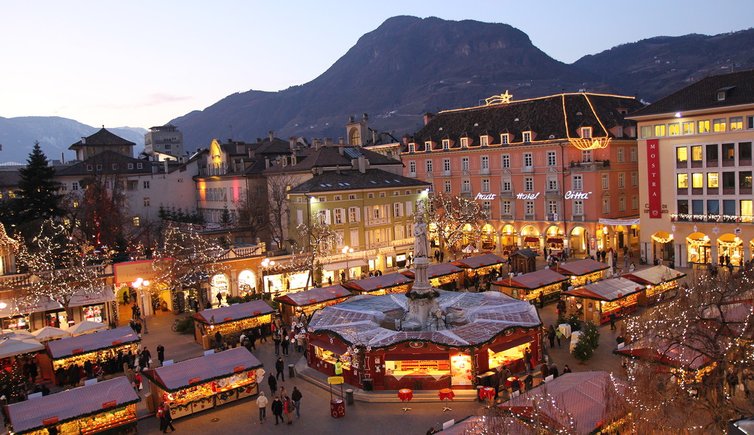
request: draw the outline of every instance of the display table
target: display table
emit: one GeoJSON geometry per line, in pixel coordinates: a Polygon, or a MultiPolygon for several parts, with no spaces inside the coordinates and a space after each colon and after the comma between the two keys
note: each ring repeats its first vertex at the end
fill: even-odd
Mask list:
{"type": "Polygon", "coordinates": [[[455,395],[451,388],[449,388],[439,389],[438,394],[440,400],[451,400],[453,399],[455,395]]]}
{"type": "Polygon", "coordinates": [[[113,379],[82,387],[67,390],[62,392],[8,405],[7,409],[11,433],[43,435],[52,432],[63,434],[90,434],[104,432],[112,433],[119,432],[136,432],[136,404],[140,399],[126,377],[118,377],[113,379]]]}
{"type": "Polygon", "coordinates": [[[567,323],[563,323],[558,326],[558,328],[563,336],[566,338],[570,338],[571,334],[571,325],[567,323]]]}
{"type": "Polygon", "coordinates": [[[579,331],[574,331],[571,336],[571,338],[569,350],[572,354],[580,338],[581,332],[579,331]]]}
{"type": "Polygon", "coordinates": [[[165,402],[170,404],[173,418],[178,418],[257,394],[258,390],[257,380],[263,376],[262,363],[242,346],[227,351],[216,353],[145,371],[144,374],[150,384],[150,388],[157,405],[165,402]]]}
{"type": "MultiPolygon", "coordinates": [[[[398,396],[401,401],[405,403],[411,401],[413,397],[413,390],[407,388],[403,388],[398,391],[398,396]]],[[[412,409],[404,406],[403,408],[402,408],[404,412],[411,410],[412,409]]]]}

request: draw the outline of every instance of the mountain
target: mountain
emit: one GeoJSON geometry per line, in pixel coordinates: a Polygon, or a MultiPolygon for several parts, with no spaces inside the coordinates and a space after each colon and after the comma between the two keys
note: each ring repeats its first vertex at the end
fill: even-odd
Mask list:
{"type": "Polygon", "coordinates": [[[534,46],[526,34],[508,25],[470,21],[450,21],[434,18],[400,16],[388,19],[375,30],[362,36],[352,48],[321,75],[308,83],[277,92],[250,91],[231,95],[200,111],[194,111],[171,121],[183,131],[187,149],[206,147],[212,138],[226,139],[253,140],[274,129],[276,136],[335,137],[345,136],[344,125],[349,115],[367,113],[371,116],[370,125],[398,136],[419,130],[424,112],[479,104],[484,98],[508,90],[517,99],[580,89],[634,95],[648,101],[653,101],[707,75],[754,67],[754,30],[709,36],[695,34],[677,37],[659,37],[621,45],[598,54],[586,56],[571,64],[560,63],[534,46]]]}
{"type": "MultiPolygon", "coordinates": [[[[75,156],[74,152],[67,150],[69,146],[84,137],[92,134],[100,129],[70,119],[59,117],[22,117],[6,118],[0,117],[0,143],[3,147],[0,151],[0,161],[25,163],[35,141],[38,141],[49,160],[59,160],[64,152],[66,160],[72,160],[75,156]]],[[[114,128],[108,128],[111,132],[135,143],[135,154],[143,150],[145,129],[128,127],[114,128]]]]}

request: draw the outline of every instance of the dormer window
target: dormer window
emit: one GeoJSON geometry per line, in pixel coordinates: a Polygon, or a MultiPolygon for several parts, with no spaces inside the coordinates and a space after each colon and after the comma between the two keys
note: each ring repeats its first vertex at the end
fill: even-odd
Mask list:
{"type": "Polygon", "coordinates": [[[461,138],[460,139],[460,143],[462,148],[464,148],[468,147],[468,143],[469,139],[468,137],[463,137],[461,138]]]}
{"type": "Polygon", "coordinates": [[[96,166],[96,170],[99,171],[101,171],[103,169],[103,165],[101,164],[97,164],[96,166]]]}
{"type": "Polygon", "coordinates": [[[592,138],[592,127],[582,127],[581,130],[581,137],[584,138],[592,138]]]}
{"type": "Polygon", "coordinates": [[[505,145],[510,143],[510,137],[509,133],[504,133],[502,134],[501,135],[501,144],[505,145]]]}
{"type": "Polygon", "coordinates": [[[717,101],[724,101],[726,98],[726,92],[724,91],[718,91],[717,94],[717,101]]]}
{"type": "Polygon", "coordinates": [[[425,149],[427,150],[431,150],[432,145],[432,141],[425,141],[425,149]]]}
{"type": "Polygon", "coordinates": [[[415,152],[415,148],[416,144],[412,142],[408,144],[408,151],[409,153],[413,153],[415,152]]]}
{"type": "Polygon", "coordinates": [[[480,137],[480,145],[483,146],[488,146],[489,142],[489,137],[485,135],[480,137]]]}
{"type": "Polygon", "coordinates": [[[530,143],[532,138],[532,132],[530,131],[524,131],[522,134],[524,143],[530,143]]]}
{"type": "Polygon", "coordinates": [[[448,139],[444,139],[443,138],[442,143],[443,150],[449,150],[450,148],[450,140],[448,139]]]}
{"type": "Polygon", "coordinates": [[[87,171],[93,171],[93,165],[89,164],[87,164],[87,171]]]}
{"type": "Polygon", "coordinates": [[[727,97],[727,94],[735,87],[733,86],[728,86],[718,89],[716,92],[716,100],[719,101],[725,101],[727,97]]]}

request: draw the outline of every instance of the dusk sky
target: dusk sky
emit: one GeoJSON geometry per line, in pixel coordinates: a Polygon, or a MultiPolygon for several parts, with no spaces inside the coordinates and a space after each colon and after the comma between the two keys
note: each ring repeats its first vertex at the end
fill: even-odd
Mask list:
{"type": "Polygon", "coordinates": [[[192,110],[202,109],[230,94],[251,89],[274,91],[305,83],[321,74],[358,41],[360,36],[377,28],[387,18],[398,15],[431,16],[455,20],[468,19],[509,24],[527,33],[537,47],[556,59],[570,64],[585,54],[594,54],[623,43],[661,35],[675,36],[691,33],[715,34],[751,28],[754,5],[750,0],[734,0],[717,2],[692,0],[612,2],[598,1],[477,1],[415,2],[386,0],[377,2],[293,1],[88,1],[13,0],[0,3],[0,117],[35,116],[63,116],[91,125],[146,127],[159,125],[192,110]]]}

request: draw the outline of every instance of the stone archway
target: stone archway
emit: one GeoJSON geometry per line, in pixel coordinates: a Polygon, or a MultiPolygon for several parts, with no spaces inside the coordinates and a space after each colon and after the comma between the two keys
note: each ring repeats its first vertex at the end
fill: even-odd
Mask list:
{"type": "Polygon", "coordinates": [[[586,229],[582,226],[576,226],[570,231],[569,238],[569,247],[571,256],[576,255],[587,255],[587,244],[588,242],[586,229]]]}
{"type": "Polygon", "coordinates": [[[520,232],[521,238],[521,245],[523,248],[527,248],[531,249],[535,251],[539,251],[541,247],[540,238],[540,232],[535,226],[531,225],[526,225],[522,227],[520,232]]]}
{"type": "Polygon", "coordinates": [[[712,261],[711,252],[711,245],[709,236],[700,232],[695,232],[686,237],[687,258],[689,263],[708,264],[712,261]]]}
{"type": "Polygon", "coordinates": [[[741,266],[743,261],[744,256],[743,241],[738,237],[731,233],[726,233],[719,236],[717,240],[718,248],[718,261],[720,265],[726,265],[729,263],[734,266],[741,266]]]}

